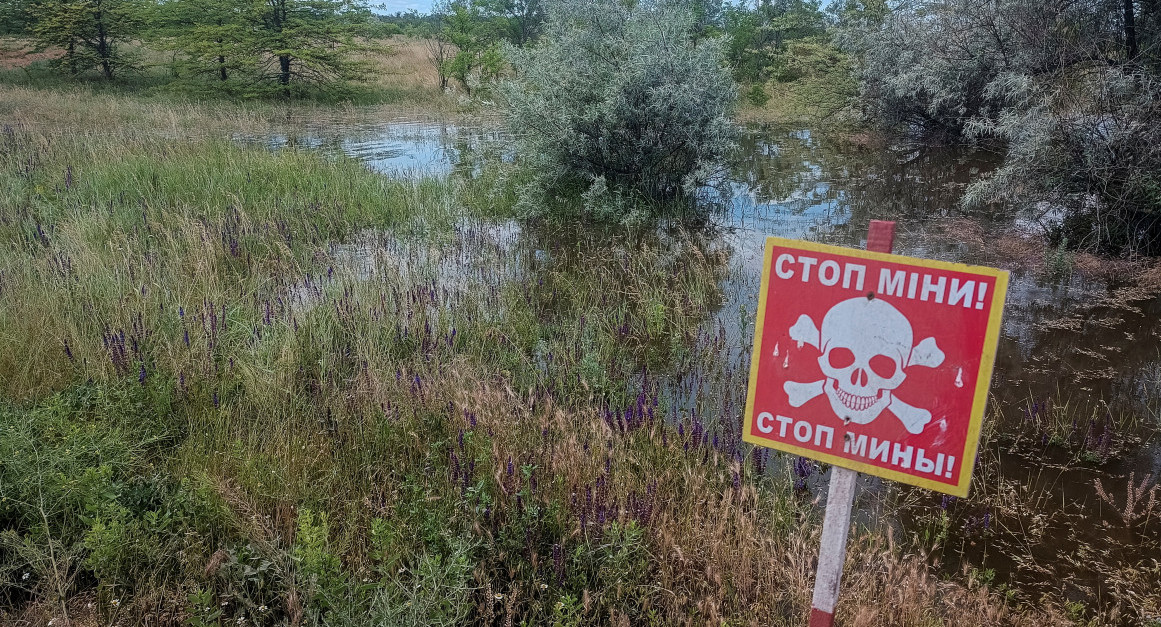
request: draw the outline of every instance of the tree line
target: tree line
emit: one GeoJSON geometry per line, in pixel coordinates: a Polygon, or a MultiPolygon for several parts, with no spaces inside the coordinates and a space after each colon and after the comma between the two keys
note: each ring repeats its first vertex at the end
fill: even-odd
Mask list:
{"type": "MultiPolygon", "coordinates": [[[[242,93],[264,92],[293,93],[298,89],[355,82],[368,70],[357,53],[394,34],[422,38],[442,89],[455,84],[469,93],[511,69],[503,54],[504,46],[526,47],[542,38],[547,22],[544,0],[439,0],[428,15],[411,12],[382,15],[373,14],[367,0],[0,0],[0,33],[32,37],[39,49],[62,51],[53,66],[70,77],[95,73],[109,81],[140,69],[141,59],[129,42],[141,42],[172,54],[172,74],[182,84],[242,93]]],[[[816,0],[759,0],[734,4],[717,0],[696,0],[674,4],[691,13],[691,34],[694,38],[725,37],[727,61],[737,79],[751,86],[772,79],[793,80],[801,70],[802,47],[794,48],[795,42],[826,38],[827,19],[816,0]]]]}
{"type": "MultiPolygon", "coordinates": [[[[469,92],[477,85],[484,85],[511,67],[502,53],[505,45],[523,48],[540,40],[548,29],[549,17],[544,0],[440,0],[427,15],[413,11],[378,17],[378,22],[387,27],[383,32],[421,37],[426,41],[430,62],[436,70],[442,88],[454,81],[469,92]]],[[[804,63],[796,58],[803,51],[795,45],[808,41],[821,46],[830,40],[827,25],[834,21],[820,7],[818,0],[746,0],[733,3],[720,0],[688,0],[681,2],[629,2],[624,8],[648,8],[652,5],[667,4],[688,17],[688,33],[691,39],[719,38],[725,43],[724,59],[737,81],[752,86],[768,80],[790,81],[802,76],[804,63]]]]}
{"type": "Polygon", "coordinates": [[[1116,254],[1161,253],[1161,0],[836,0],[823,9],[817,0],[662,0],[561,2],[556,0],[440,0],[430,14],[374,15],[364,0],[0,0],[4,31],[31,36],[40,47],[60,50],[54,67],[71,76],[94,72],[110,80],[132,70],[137,62],[127,44],[138,39],[172,53],[172,71],[181,84],[242,94],[292,94],[359,81],[369,71],[359,52],[375,47],[375,39],[399,33],[423,39],[439,88],[459,87],[470,95],[508,79],[526,91],[499,90],[529,124],[558,116],[566,134],[535,146],[554,156],[553,180],[569,179],[592,196],[614,197],[623,192],[668,199],[693,186],[710,161],[685,149],[700,145],[711,157],[723,156],[729,133],[717,127],[674,148],[663,164],[648,163],[649,134],[679,107],[706,130],[719,122],[732,105],[676,75],[675,55],[701,59],[691,71],[761,107],[784,85],[795,85],[824,112],[920,142],[987,144],[1005,154],[1001,168],[970,183],[963,201],[968,208],[1000,203],[1017,208],[1044,224],[1058,244],[1116,254]],[[559,46],[566,40],[589,48],[569,52],[559,46]],[[642,171],[650,180],[627,178],[622,171],[642,171]],[[608,14],[628,21],[599,27],[608,14]],[[733,84],[718,83],[718,69],[732,76],[733,84]],[[618,101],[604,118],[591,113],[618,101]],[[672,94],[666,101],[652,100],[658,92],[672,94]]]}
{"type": "Polygon", "coordinates": [[[988,0],[899,0],[894,2],[849,0],[838,8],[835,32],[841,47],[857,61],[858,108],[863,120],[926,141],[993,144],[1005,153],[1003,165],[991,175],[978,178],[969,187],[963,203],[971,208],[997,202],[1016,207],[1043,224],[1057,244],[1114,254],[1161,253],[1161,3],[1157,0],[988,0]]]}
{"type": "Polygon", "coordinates": [[[272,92],[288,94],[315,87],[340,84],[359,79],[366,68],[354,54],[364,45],[358,39],[372,19],[367,3],[356,0],[8,0],[3,12],[12,17],[9,33],[31,37],[40,50],[53,49],[62,52],[52,62],[55,69],[74,77],[94,72],[109,81],[140,69],[141,59],[130,42],[144,42],[157,49],[172,51],[172,75],[187,86],[211,87],[241,94],[272,92]]]}

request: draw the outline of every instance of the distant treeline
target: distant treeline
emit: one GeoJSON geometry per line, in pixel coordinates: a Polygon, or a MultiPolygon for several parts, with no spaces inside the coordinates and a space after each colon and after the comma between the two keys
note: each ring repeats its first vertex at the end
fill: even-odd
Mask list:
{"type": "MultiPolygon", "coordinates": [[[[1006,149],[1007,160],[996,173],[973,182],[964,199],[968,207],[996,202],[1021,208],[1048,226],[1058,244],[1113,253],[1161,252],[1161,88],[1161,0],[1081,0],[1047,3],[1024,0],[838,0],[822,8],[818,0],[640,0],[639,7],[672,7],[689,16],[688,41],[713,40],[723,48],[722,58],[750,104],[782,111],[788,98],[817,117],[841,117],[925,142],[986,142],[1006,149]]],[[[533,45],[544,36],[548,13],[568,8],[564,0],[441,0],[429,14],[375,15],[363,0],[0,0],[0,29],[33,40],[39,49],[59,51],[52,65],[68,76],[98,75],[110,80],[134,72],[141,64],[130,41],[167,54],[174,86],[248,96],[270,94],[285,96],[339,88],[364,80],[371,70],[362,51],[388,50],[387,37],[405,35],[424,40],[440,89],[454,86],[470,95],[512,72],[513,51],[533,45]]]]}
{"type": "MultiPolygon", "coordinates": [[[[503,52],[504,45],[525,46],[541,37],[546,20],[545,0],[441,0],[426,15],[414,11],[375,15],[366,0],[0,0],[0,34],[27,37],[41,50],[62,51],[52,65],[65,74],[79,77],[96,74],[111,80],[139,70],[143,62],[127,42],[143,42],[153,49],[170,53],[173,77],[180,86],[250,95],[268,92],[287,95],[359,81],[369,69],[354,53],[376,46],[378,41],[400,34],[426,40],[442,88],[454,81],[468,91],[495,78],[507,68],[503,52]]],[[[694,17],[694,38],[728,36],[728,62],[738,81],[758,87],[751,97],[762,102],[760,83],[769,80],[792,80],[802,74],[818,51],[802,43],[823,44],[835,19],[821,10],[817,0],[771,0],[733,4],[719,0],[693,0],[685,4],[694,17]]]]}
{"type": "Polygon", "coordinates": [[[358,0],[54,0],[7,0],[1,5],[8,34],[31,38],[38,50],[59,51],[51,63],[54,68],[67,76],[83,77],[95,73],[109,81],[138,72],[143,65],[141,47],[128,44],[141,42],[150,50],[168,52],[176,85],[196,89],[212,88],[244,96],[269,92],[290,95],[322,86],[340,85],[359,80],[368,68],[351,54],[367,45],[359,40],[374,20],[365,2],[358,0]]]}
{"type": "Polygon", "coordinates": [[[1026,210],[1031,217],[1042,222],[1059,245],[1116,254],[1161,253],[1161,3],[1156,0],[1085,0],[1057,2],[945,0],[884,2],[849,2],[837,9],[836,39],[857,62],[855,70],[860,89],[858,104],[864,120],[931,142],[996,142],[1006,150],[1006,161],[995,174],[973,181],[964,201],[970,207],[997,201],[1026,210]]]}

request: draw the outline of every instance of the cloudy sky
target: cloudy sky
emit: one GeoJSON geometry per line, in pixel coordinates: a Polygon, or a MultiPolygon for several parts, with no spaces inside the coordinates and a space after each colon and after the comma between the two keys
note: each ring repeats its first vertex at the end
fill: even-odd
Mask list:
{"type": "Polygon", "coordinates": [[[433,0],[379,0],[379,2],[372,0],[372,6],[382,4],[381,7],[376,6],[375,11],[378,13],[385,13],[389,14],[414,9],[421,13],[425,13],[429,12],[432,6],[433,0]]]}

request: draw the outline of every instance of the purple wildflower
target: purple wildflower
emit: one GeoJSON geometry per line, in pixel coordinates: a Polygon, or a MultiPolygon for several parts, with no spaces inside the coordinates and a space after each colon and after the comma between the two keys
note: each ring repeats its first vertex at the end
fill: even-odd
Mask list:
{"type": "Polygon", "coordinates": [[[552,544],[552,557],[555,577],[558,582],[563,580],[564,571],[563,550],[560,544],[552,544]]]}

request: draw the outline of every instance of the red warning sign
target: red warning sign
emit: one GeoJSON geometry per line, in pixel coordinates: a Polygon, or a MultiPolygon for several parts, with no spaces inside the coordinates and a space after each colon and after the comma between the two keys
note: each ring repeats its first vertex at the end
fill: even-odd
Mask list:
{"type": "Polygon", "coordinates": [[[771,237],[767,239],[743,437],[746,441],[883,477],[959,496],[967,495],[997,346],[1009,274],[1003,270],[850,249],[771,237]]]}

